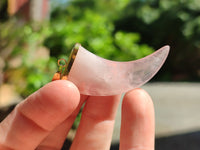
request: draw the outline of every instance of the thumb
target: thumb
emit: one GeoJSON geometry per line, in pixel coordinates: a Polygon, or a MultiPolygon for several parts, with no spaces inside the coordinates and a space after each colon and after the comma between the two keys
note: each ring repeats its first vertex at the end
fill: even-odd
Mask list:
{"type": "Polygon", "coordinates": [[[15,109],[11,113],[0,125],[0,149],[13,149],[20,150],[35,149],[39,144],[52,130],[66,119],[75,109],[78,105],[80,97],[79,92],[75,85],[68,81],[61,80],[59,81],[55,81],[48,84],[28,97],[26,100],[17,105],[15,109]]]}

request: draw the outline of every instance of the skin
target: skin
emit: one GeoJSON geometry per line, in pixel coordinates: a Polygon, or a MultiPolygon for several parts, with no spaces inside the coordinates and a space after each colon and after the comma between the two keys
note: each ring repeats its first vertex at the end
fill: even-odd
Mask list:
{"type": "MultiPolygon", "coordinates": [[[[110,146],[117,108],[120,100],[120,95],[113,96],[97,97],[81,95],[80,94],[76,86],[71,82],[63,80],[57,80],[46,85],[31,95],[25,100],[18,104],[16,107],[0,125],[0,149],[3,150],[57,150],[61,149],[65,139],[83,103],[85,103],[80,124],[77,130],[77,132],[71,147],[71,150],[86,150],[90,149],[95,150],[109,150],[110,146]]],[[[122,105],[121,135],[120,136],[120,150],[154,150],[154,110],[152,101],[149,95],[143,89],[135,89],[125,94],[122,105]]]]}

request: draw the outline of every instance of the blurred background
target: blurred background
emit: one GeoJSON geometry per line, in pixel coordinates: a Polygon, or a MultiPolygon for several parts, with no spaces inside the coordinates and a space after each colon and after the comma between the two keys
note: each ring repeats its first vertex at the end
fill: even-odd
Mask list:
{"type": "MultiPolygon", "coordinates": [[[[200,149],[200,113],[200,17],[200,4],[199,0],[103,0],[2,0],[0,2],[0,117],[1,120],[10,112],[17,103],[50,81],[53,75],[57,70],[57,60],[61,58],[67,59],[71,50],[75,43],[81,43],[83,47],[98,55],[107,59],[121,61],[125,61],[138,59],[150,54],[164,45],[171,45],[170,54],[165,64],[154,78],[147,84],[143,88],[149,92],[153,99],[155,105],[156,125],[156,150],[183,150],[188,149],[193,150],[200,149]]],[[[118,149],[120,120],[120,108],[119,110],[111,149],[118,149]]],[[[75,121],[74,128],[78,127],[78,121],[75,121]]]]}

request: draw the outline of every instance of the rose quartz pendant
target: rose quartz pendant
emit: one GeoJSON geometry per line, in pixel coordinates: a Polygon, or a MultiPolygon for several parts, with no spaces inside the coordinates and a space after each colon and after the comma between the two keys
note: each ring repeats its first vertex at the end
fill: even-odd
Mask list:
{"type": "Polygon", "coordinates": [[[90,52],[84,48],[80,44],[76,44],[72,51],[70,58],[68,62],[68,80],[74,83],[78,88],[81,94],[87,95],[98,96],[104,96],[121,94],[130,90],[141,86],[151,79],[158,71],[161,67],[165,61],[168,55],[169,51],[169,46],[165,46],[161,48],[152,54],[140,59],[134,61],[122,62],[113,61],[102,58],[90,52]]]}

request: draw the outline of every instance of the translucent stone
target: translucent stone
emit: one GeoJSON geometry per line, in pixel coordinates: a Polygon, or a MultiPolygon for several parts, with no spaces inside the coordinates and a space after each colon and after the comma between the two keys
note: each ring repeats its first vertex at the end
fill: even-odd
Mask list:
{"type": "Polygon", "coordinates": [[[161,48],[152,54],[140,59],[134,61],[122,62],[113,61],[102,58],[90,52],[81,46],[80,46],[77,54],[71,69],[67,78],[74,83],[78,88],[81,94],[87,95],[100,96],[117,95],[128,91],[132,89],[137,88],[141,86],[150,80],[158,71],[161,67],[165,61],[169,52],[169,46],[165,46],[161,48]]]}

